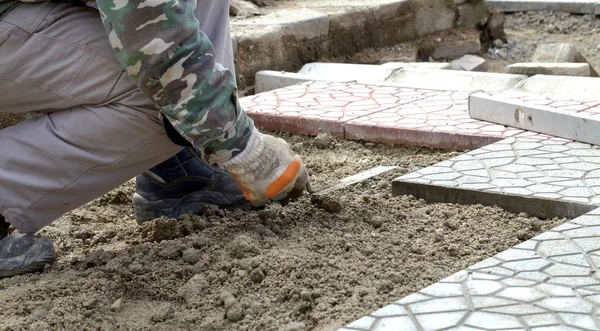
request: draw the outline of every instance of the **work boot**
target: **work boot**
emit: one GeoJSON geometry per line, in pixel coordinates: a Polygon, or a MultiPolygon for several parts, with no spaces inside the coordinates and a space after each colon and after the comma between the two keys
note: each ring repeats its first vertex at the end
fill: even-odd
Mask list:
{"type": "Polygon", "coordinates": [[[134,209],[138,223],[146,222],[162,216],[177,218],[183,214],[201,214],[205,205],[216,205],[220,207],[235,208],[249,207],[250,203],[245,198],[240,187],[233,178],[224,168],[217,166],[210,166],[193,148],[186,148],[175,156],[136,177],[136,191],[133,198],[134,209]]]}
{"type": "Polygon", "coordinates": [[[0,214],[0,278],[11,277],[17,275],[35,272],[42,271],[47,264],[53,264],[55,257],[55,251],[53,245],[48,239],[34,235],[28,235],[13,233],[9,235],[8,230],[10,225],[0,214]]]}

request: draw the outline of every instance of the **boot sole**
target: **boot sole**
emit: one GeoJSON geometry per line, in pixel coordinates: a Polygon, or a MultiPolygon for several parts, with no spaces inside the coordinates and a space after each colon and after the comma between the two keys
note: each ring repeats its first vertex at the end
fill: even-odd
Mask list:
{"type": "Polygon", "coordinates": [[[215,197],[215,192],[196,192],[179,199],[165,199],[153,201],[149,201],[140,195],[135,193],[133,197],[133,202],[136,220],[141,224],[163,216],[167,217],[176,218],[183,214],[201,214],[205,205],[215,205],[220,208],[229,209],[249,209],[258,208],[262,206],[254,206],[245,199],[232,202],[227,196],[222,195],[215,197]]]}

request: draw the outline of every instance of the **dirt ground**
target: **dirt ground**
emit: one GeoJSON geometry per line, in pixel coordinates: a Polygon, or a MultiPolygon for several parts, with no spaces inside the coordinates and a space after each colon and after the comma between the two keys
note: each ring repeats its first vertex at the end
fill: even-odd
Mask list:
{"type": "MultiPolygon", "coordinates": [[[[520,13],[506,13],[505,18],[505,30],[508,37],[508,43],[498,43],[481,55],[487,60],[488,66],[487,72],[504,72],[505,65],[522,62],[530,62],[538,45],[550,43],[568,43],[573,44],[595,69],[600,70],[600,19],[592,15],[583,15],[558,12],[524,12],[520,13]]],[[[398,44],[394,46],[374,49],[367,49],[351,56],[329,59],[321,59],[325,62],[338,62],[375,64],[395,61],[402,62],[409,62],[416,61],[416,52],[421,41],[415,41],[398,44]]],[[[463,33],[460,28],[428,37],[441,42],[451,38],[460,40],[463,33]]]]}
{"type": "MultiPolygon", "coordinates": [[[[294,149],[303,155],[317,189],[336,180],[379,165],[397,165],[399,170],[334,193],[327,199],[316,200],[305,197],[285,205],[275,204],[259,211],[219,210],[208,208],[205,216],[187,216],[177,220],[161,219],[138,227],[129,200],[133,192],[133,181],[65,216],[42,232],[56,244],[58,261],[43,273],[0,280],[0,330],[247,330],[318,331],[333,330],[440,279],[561,223],[565,219],[539,220],[523,214],[516,215],[494,207],[431,204],[409,197],[391,197],[390,179],[416,168],[425,167],[454,156],[459,153],[344,141],[326,137],[316,138],[282,135],[291,142],[294,149]]],[[[501,71],[507,63],[529,61],[538,43],[571,42],[596,68],[600,67],[598,21],[595,17],[557,13],[519,13],[507,15],[506,29],[510,43],[491,49],[485,56],[490,62],[490,71],[501,71]]],[[[372,50],[339,61],[365,63],[401,60],[411,44],[401,44],[394,47],[372,50]]]]}
{"type": "Polygon", "coordinates": [[[327,198],[318,200],[305,197],[285,205],[275,204],[258,211],[220,210],[208,208],[205,216],[186,216],[178,220],[160,219],[142,226],[135,224],[130,200],[133,190],[133,181],[65,216],[42,232],[57,245],[58,262],[43,273],[0,280],[0,330],[235,330],[286,331],[333,330],[457,271],[559,224],[565,220],[540,220],[523,215],[515,215],[494,207],[430,204],[407,196],[390,197],[390,179],[415,168],[424,167],[454,156],[459,153],[344,141],[325,136],[317,138],[283,135],[305,159],[316,188],[323,188],[333,181],[379,165],[397,165],[399,170],[334,193],[327,198]]]}

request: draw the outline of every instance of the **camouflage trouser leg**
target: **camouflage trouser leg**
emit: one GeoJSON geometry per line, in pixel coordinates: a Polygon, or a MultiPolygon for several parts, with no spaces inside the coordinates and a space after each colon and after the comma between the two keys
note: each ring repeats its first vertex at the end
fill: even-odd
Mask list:
{"type": "Polygon", "coordinates": [[[157,117],[158,113],[154,106],[133,84],[115,59],[97,11],[67,3],[47,2],[20,5],[0,19],[0,112],[43,112],[43,116],[0,131],[0,213],[17,228],[25,232],[35,232],[67,212],[95,198],[177,153],[181,148],[170,141],[157,117]]]}

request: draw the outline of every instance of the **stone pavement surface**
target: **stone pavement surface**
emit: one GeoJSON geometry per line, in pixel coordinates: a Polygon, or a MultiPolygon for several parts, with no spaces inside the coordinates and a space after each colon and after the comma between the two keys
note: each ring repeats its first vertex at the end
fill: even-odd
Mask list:
{"type": "MultiPolygon", "coordinates": [[[[535,76],[506,91],[494,94],[466,91],[326,82],[308,82],[242,99],[242,105],[261,127],[314,135],[324,131],[340,137],[435,147],[473,150],[457,157],[403,176],[393,181],[393,194],[411,194],[431,202],[496,205],[517,213],[524,212],[537,217],[567,217],[573,220],[475,265],[351,323],[338,331],[460,330],[600,330],[600,278],[597,274],[600,259],[600,147],[512,127],[488,122],[471,118],[477,98],[481,99],[481,108],[496,116],[512,117],[513,121],[532,122],[544,133],[549,126],[543,120],[550,113],[590,120],[600,116],[600,98],[593,89],[580,88],[583,96],[578,96],[574,82],[582,82],[582,78],[535,76]],[[543,111],[529,119],[528,107],[543,111]],[[504,104],[513,108],[498,107],[504,104]]],[[[568,124],[566,117],[552,120],[554,129],[568,124]]],[[[583,126],[577,134],[599,132],[583,126]]]]}
{"type": "MultiPolygon", "coordinates": [[[[327,132],[340,137],[448,148],[467,145],[462,141],[475,141],[468,148],[478,148],[455,158],[411,173],[394,180],[392,187],[394,194],[410,194],[431,201],[473,204],[497,205],[514,212],[525,212],[532,216],[545,217],[564,216],[573,220],[473,266],[349,324],[339,331],[446,330],[600,330],[600,277],[596,274],[600,261],[600,196],[600,149],[596,146],[473,119],[468,115],[469,97],[491,96],[485,93],[420,89],[416,88],[323,82],[308,82],[242,99],[242,105],[261,127],[307,134],[327,132]]],[[[554,95],[542,95],[513,89],[491,95],[503,102],[533,107],[545,107],[561,114],[595,114],[600,105],[590,92],[579,98],[554,95]]],[[[541,76],[523,84],[528,90],[557,91],[561,85],[546,77],[541,76]]]]}
{"type": "Polygon", "coordinates": [[[240,99],[242,106],[260,127],[273,130],[281,130],[301,134],[315,135],[321,132],[329,133],[334,136],[350,139],[461,150],[478,148],[508,137],[533,137],[539,134],[473,119],[468,114],[468,102],[469,92],[428,90],[422,89],[322,82],[309,82],[240,99]]]}
{"type": "Polygon", "coordinates": [[[600,208],[586,214],[470,267],[398,301],[352,323],[338,331],[459,330],[600,330],[600,279],[596,273],[600,264],[600,208]]]}

